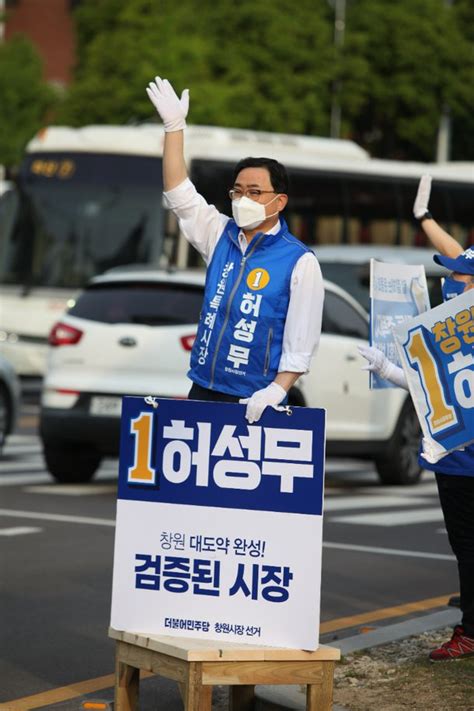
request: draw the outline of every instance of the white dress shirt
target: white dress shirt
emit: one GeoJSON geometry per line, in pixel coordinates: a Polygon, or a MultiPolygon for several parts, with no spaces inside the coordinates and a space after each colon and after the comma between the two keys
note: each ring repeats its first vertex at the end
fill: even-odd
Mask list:
{"type": "MultiPolygon", "coordinates": [[[[318,261],[312,252],[305,252],[298,260],[293,269],[290,290],[290,298],[285,325],[281,357],[278,372],[306,373],[309,369],[311,360],[319,344],[324,296],[323,279],[318,261]]],[[[199,252],[207,265],[210,263],[215,247],[226,225],[230,218],[219,212],[214,205],[209,205],[206,201],[196,190],[192,182],[188,178],[179,185],[164,194],[165,205],[176,215],[181,230],[185,237],[199,252]]],[[[242,230],[239,234],[239,244],[243,255],[249,245],[242,230]]],[[[267,234],[276,234],[281,228],[279,221],[267,234]]]]}

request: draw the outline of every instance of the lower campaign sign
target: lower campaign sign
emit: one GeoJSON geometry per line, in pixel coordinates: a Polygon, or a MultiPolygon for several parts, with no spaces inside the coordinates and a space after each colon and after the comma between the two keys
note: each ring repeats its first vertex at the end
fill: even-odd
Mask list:
{"type": "Polygon", "coordinates": [[[249,425],[244,418],[245,406],[235,404],[124,397],[122,412],[120,465],[114,562],[111,626],[119,630],[291,647],[312,650],[318,647],[325,445],[325,410],[294,407],[289,415],[267,408],[258,424],[249,425]]]}
{"type": "Polygon", "coordinates": [[[424,437],[435,442],[440,452],[448,453],[474,442],[474,292],[468,291],[394,329],[394,337],[406,376],[413,402],[417,412],[424,437]]]}

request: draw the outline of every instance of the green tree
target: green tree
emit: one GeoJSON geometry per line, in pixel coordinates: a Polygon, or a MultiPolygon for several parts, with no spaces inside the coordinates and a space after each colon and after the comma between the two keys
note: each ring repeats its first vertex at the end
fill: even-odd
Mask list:
{"type": "Polygon", "coordinates": [[[77,73],[60,120],[77,125],[88,123],[117,123],[156,119],[144,89],[156,73],[169,78],[178,91],[191,88],[190,122],[282,132],[327,135],[334,82],[339,82],[344,137],[353,138],[376,156],[430,160],[434,158],[439,120],[443,107],[449,105],[455,130],[455,157],[466,159],[473,156],[473,144],[459,138],[459,126],[472,129],[473,59],[468,26],[473,12],[470,0],[456,0],[451,8],[442,0],[348,0],[345,42],[341,52],[336,52],[333,42],[333,11],[328,0],[240,0],[238,4],[203,0],[127,0],[83,0],[76,13],[79,45],[77,73]]]}
{"type": "Polygon", "coordinates": [[[434,160],[440,115],[444,107],[449,106],[453,118],[464,117],[473,99],[473,64],[472,47],[461,29],[456,13],[442,0],[401,0],[391,3],[380,0],[355,0],[349,4],[346,41],[344,51],[343,82],[352,89],[347,95],[343,92],[342,101],[347,133],[374,155],[406,159],[434,160]],[[358,57],[358,65],[353,65],[353,57],[358,57]]]}
{"type": "Polygon", "coordinates": [[[179,90],[187,86],[191,89],[190,121],[274,131],[310,133],[327,133],[330,96],[329,89],[334,60],[334,53],[327,6],[324,1],[302,0],[296,4],[289,0],[240,0],[238,5],[207,0],[183,0],[179,3],[163,0],[158,4],[149,0],[130,0],[126,3],[115,0],[84,0],[77,12],[79,47],[79,62],[76,80],[64,109],[63,119],[75,124],[91,122],[112,123],[151,118],[153,112],[145,92],[146,84],[157,74],[168,77],[179,90]]]}
{"type": "Polygon", "coordinates": [[[470,91],[470,101],[463,103],[462,110],[458,111],[452,116],[451,129],[452,135],[451,142],[452,158],[459,160],[474,160],[474,113],[472,109],[474,101],[474,3],[470,0],[455,0],[452,10],[460,31],[466,38],[470,45],[470,57],[468,65],[462,72],[465,77],[470,91]]]}
{"type": "Polygon", "coordinates": [[[26,144],[43,124],[47,111],[53,107],[57,99],[55,91],[43,81],[41,61],[35,49],[29,41],[21,37],[15,37],[0,46],[0,163],[10,168],[18,163],[26,144]]]}

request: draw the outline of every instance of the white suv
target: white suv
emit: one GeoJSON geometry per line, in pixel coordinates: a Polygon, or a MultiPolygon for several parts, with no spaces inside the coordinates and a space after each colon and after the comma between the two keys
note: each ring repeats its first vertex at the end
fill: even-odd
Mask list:
{"type": "MultiPolygon", "coordinates": [[[[47,371],[43,385],[40,430],[47,467],[56,480],[65,482],[90,480],[104,456],[117,456],[119,447],[119,419],[122,395],[186,397],[190,387],[186,374],[203,296],[204,273],[120,269],[93,279],[51,331],[47,371]]],[[[416,484],[421,472],[417,460],[420,429],[409,395],[400,389],[369,390],[367,373],[360,368],[365,362],[358,353],[357,345],[368,341],[368,315],[356,300],[341,288],[330,282],[325,282],[325,301],[320,345],[310,373],[300,378],[290,393],[290,404],[327,408],[327,454],[374,458],[382,482],[394,484],[416,484]]]]}

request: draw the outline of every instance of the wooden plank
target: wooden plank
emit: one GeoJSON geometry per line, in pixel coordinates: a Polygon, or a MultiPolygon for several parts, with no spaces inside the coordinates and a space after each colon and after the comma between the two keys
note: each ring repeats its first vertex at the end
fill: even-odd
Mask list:
{"type": "Polygon", "coordinates": [[[202,662],[202,684],[245,685],[270,684],[321,684],[325,662],[316,661],[310,662],[288,661],[231,661],[229,662],[202,662]]]}
{"type": "Polygon", "coordinates": [[[307,711],[332,711],[333,707],[333,688],[334,662],[330,663],[324,663],[323,674],[321,684],[317,685],[312,684],[308,684],[307,688],[306,705],[307,711]]]}
{"type": "Polygon", "coordinates": [[[185,711],[211,711],[212,703],[212,686],[203,687],[202,682],[201,663],[190,663],[187,665],[188,671],[184,707],[185,711]]]}
{"type": "Polygon", "coordinates": [[[187,662],[183,660],[170,656],[129,644],[125,642],[117,642],[117,654],[120,661],[140,669],[144,669],[164,677],[172,679],[180,683],[185,683],[187,676],[187,662]]]}
{"type": "Polygon", "coordinates": [[[314,651],[251,645],[239,645],[224,641],[220,642],[188,638],[117,631],[110,627],[108,635],[114,639],[125,641],[134,645],[189,661],[234,660],[238,661],[251,660],[309,660],[340,660],[340,651],[335,648],[323,645],[314,651]]]}
{"type": "Polygon", "coordinates": [[[120,661],[117,656],[116,662],[115,681],[115,707],[117,711],[138,711],[139,683],[139,668],[135,668],[120,661]]]}

